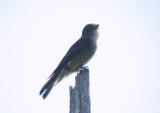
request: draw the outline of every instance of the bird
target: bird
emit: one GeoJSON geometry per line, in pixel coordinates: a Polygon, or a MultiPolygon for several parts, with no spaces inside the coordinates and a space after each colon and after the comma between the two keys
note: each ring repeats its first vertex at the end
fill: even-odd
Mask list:
{"type": "Polygon", "coordinates": [[[86,27],[83,28],[81,37],[71,46],[67,52],[53,72],[48,78],[48,80],[41,89],[39,93],[42,96],[44,100],[48,95],[53,87],[54,86],[58,84],[62,79],[66,77],[70,74],[76,72],[82,68],[83,68],[83,66],[87,64],[90,59],[92,58],[96,51],[97,47],[97,41],[99,34],[98,30],[99,26],[99,24],[95,24],[91,23],[84,26],[86,27]]]}

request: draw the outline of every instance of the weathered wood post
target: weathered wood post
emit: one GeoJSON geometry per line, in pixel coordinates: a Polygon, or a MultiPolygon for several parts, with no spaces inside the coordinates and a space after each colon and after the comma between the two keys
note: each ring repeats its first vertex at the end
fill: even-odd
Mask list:
{"type": "Polygon", "coordinates": [[[73,89],[71,85],[69,88],[70,92],[70,113],[89,113],[91,112],[90,107],[90,102],[89,87],[89,69],[87,68],[82,68],[84,69],[80,70],[80,73],[78,73],[75,79],[76,79],[75,86],[73,89]]]}

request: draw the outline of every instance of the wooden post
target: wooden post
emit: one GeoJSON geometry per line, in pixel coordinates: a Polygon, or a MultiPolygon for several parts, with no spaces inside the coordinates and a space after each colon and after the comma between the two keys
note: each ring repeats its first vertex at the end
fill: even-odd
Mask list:
{"type": "Polygon", "coordinates": [[[90,111],[90,102],[89,87],[89,69],[87,68],[82,68],[82,70],[80,70],[80,73],[78,73],[75,79],[76,79],[75,87],[73,89],[71,85],[69,88],[70,92],[70,113],[90,113],[91,109],[90,111]]]}

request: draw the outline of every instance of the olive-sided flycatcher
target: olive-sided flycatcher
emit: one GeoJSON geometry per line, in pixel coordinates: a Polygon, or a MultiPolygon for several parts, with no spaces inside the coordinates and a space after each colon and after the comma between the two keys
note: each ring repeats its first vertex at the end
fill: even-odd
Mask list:
{"type": "Polygon", "coordinates": [[[40,91],[40,95],[44,94],[42,95],[43,99],[45,99],[51,90],[53,86],[54,86],[58,83],[66,76],[67,76],[72,73],[77,71],[89,61],[93,56],[96,50],[97,46],[98,30],[99,24],[87,24],[83,29],[81,38],[74,43],[70,48],[57,67],[50,76],[48,81],[47,82],[42,88],[40,91]]]}

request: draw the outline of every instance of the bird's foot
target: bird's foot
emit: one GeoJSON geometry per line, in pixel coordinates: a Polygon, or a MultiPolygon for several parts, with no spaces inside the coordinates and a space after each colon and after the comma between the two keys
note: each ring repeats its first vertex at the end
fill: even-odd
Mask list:
{"type": "Polygon", "coordinates": [[[88,69],[88,67],[86,66],[80,68],[80,74],[83,70],[85,73],[88,69]]]}
{"type": "Polygon", "coordinates": [[[89,68],[86,66],[83,67],[83,65],[80,69],[81,70],[85,70],[89,68]]]}

